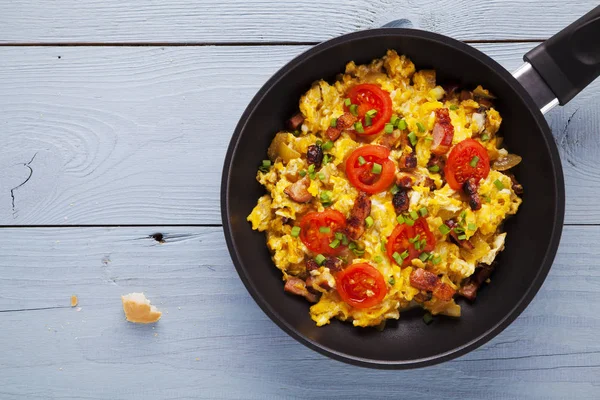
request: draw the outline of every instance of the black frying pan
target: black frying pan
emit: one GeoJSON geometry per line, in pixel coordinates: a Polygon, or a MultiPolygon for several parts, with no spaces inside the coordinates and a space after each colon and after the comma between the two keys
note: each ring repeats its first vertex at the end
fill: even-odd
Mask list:
{"type": "Polygon", "coordinates": [[[243,114],[236,128],[227,152],[222,179],[221,206],[226,242],[239,275],[256,302],[271,319],[290,335],[311,348],[336,359],[364,366],[384,368],[406,368],[430,365],[459,356],[485,343],[507,327],[527,306],[542,284],[553,262],[561,234],[564,215],[565,195],[562,169],[557,149],[543,113],[557,104],[565,104],[600,74],[600,6],[524,56],[526,64],[513,75],[483,53],[459,41],[440,35],[417,30],[392,28],[368,30],[342,36],[318,45],[297,57],[276,73],[259,91],[243,114]],[[468,88],[481,84],[497,96],[496,106],[503,118],[501,132],[510,151],[523,156],[523,162],[513,170],[526,191],[518,215],[506,221],[507,240],[505,249],[498,258],[500,264],[492,276],[493,282],[481,290],[473,304],[462,301],[462,318],[438,318],[433,325],[425,325],[418,310],[402,313],[400,320],[389,322],[384,331],[356,328],[350,324],[334,321],[326,327],[316,327],[309,315],[309,305],[303,298],[284,293],[281,272],[273,266],[263,233],[253,231],[246,219],[264,190],[255,180],[256,171],[275,133],[282,129],[286,120],[297,111],[300,96],[318,79],[333,79],[351,59],[358,64],[383,56],[388,49],[394,49],[410,58],[419,69],[434,68],[439,82],[459,82],[468,88]]]}

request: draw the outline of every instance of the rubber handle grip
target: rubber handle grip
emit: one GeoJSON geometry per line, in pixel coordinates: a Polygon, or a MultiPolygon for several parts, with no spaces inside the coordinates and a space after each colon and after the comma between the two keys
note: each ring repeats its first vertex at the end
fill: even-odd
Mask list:
{"type": "Polygon", "coordinates": [[[540,75],[556,96],[562,106],[564,105],[600,75],[600,5],[587,14],[527,53],[524,57],[540,75]]]}

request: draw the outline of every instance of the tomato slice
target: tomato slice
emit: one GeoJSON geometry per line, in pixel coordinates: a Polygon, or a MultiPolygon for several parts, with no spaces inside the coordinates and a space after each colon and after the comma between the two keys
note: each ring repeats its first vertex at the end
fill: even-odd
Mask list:
{"type": "MultiPolygon", "coordinates": [[[[360,84],[355,86],[349,91],[347,96],[351,101],[351,103],[357,105],[357,111],[358,117],[363,126],[364,132],[360,135],[370,135],[379,133],[383,130],[385,125],[390,119],[392,115],[392,101],[389,93],[383,90],[378,86],[374,84],[360,84]],[[367,125],[366,113],[371,110],[375,110],[377,112],[374,116],[370,118],[370,126],[367,125]]],[[[345,105],[345,111],[349,111],[349,107],[345,105]]]]}
{"type": "Polygon", "coordinates": [[[387,292],[386,284],[383,275],[375,268],[369,264],[365,263],[353,264],[337,274],[335,278],[338,292],[343,301],[353,307],[363,309],[372,307],[382,302],[387,292]]]}
{"type": "Polygon", "coordinates": [[[327,210],[322,212],[310,212],[303,217],[300,222],[300,229],[301,227],[300,237],[303,243],[313,252],[328,255],[334,256],[340,253],[345,246],[340,244],[334,249],[330,245],[335,239],[335,233],[343,230],[346,224],[346,219],[341,212],[334,210],[327,210]]]}
{"type": "Polygon", "coordinates": [[[474,178],[478,181],[487,177],[490,170],[490,164],[489,157],[485,148],[477,141],[473,139],[466,139],[454,146],[450,152],[444,171],[445,177],[451,188],[455,190],[460,190],[464,182],[470,178],[474,178]],[[470,164],[476,161],[475,168],[470,164]],[[474,159],[476,157],[479,159],[474,159]]]}
{"type": "Polygon", "coordinates": [[[397,225],[387,240],[386,249],[387,254],[390,260],[403,267],[409,266],[411,260],[418,257],[424,251],[430,252],[434,249],[436,242],[435,237],[430,230],[425,218],[418,218],[411,227],[406,224],[401,224],[397,225]],[[395,252],[401,255],[407,252],[409,256],[405,257],[401,265],[397,263],[393,256],[395,252]]]}
{"type": "Polygon", "coordinates": [[[391,186],[394,180],[395,174],[395,165],[389,158],[390,151],[386,147],[377,145],[365,145],[357,149],[350,155],[346,161],[346,174],[352,185],[358,189],[370,194],[374,194],[385,190],[391,186]],[[374,173],[374,163],[382,167],[380,173],[374,173]]]}

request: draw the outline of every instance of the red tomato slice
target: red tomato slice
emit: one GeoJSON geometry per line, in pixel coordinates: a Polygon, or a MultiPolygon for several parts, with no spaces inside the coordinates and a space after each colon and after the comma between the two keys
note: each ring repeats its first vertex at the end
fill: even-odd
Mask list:
{"type": "Polygon", "coordinates": [[[353,264],[337,274],[335,278],[338,292],[343,301],[353,307],[362,309],[369,308],[378,304],[383,300],[387,292],[386,284],[383,275],[375,268],[369,264],[365,263],[353,264]]]}
{"type": "Polygon", "coordinates": [[[395,164],[388,158],[390,151],[386,147],[377,145],[365,145],[357,149],[350,155],[346,161],[346,174],[352,185],[358,189],[370,194],[374,194],[385,190],[391,186],[395,177],[395,164]],[[381,165],[381,171],[379,174],[373,173],[374,163],[381,165]],[[360,164],[364,159],[364,164],[360,164]]]}
{"type": "Polygon", "coordinates": [[[327,210],[322,212],[310,212],[303,217],[300,222],[300,229],[301,227],[300,237],[303,243],[313,252],[328,255],[334,256],[340,253],[344,247],[341,243],[335,248],[330,248],[330,243],[335,240],[335,233],[343,230],[346,224],[346,219],[343,214],[335,210],[327,210]],[[322,232],[321,228],[324,228],[325,232],[322,232]]]}
{"type": "MultiPolygon", "coordinates": [[[[363,126],[365,132],[360,135],[370,135],[379,133],[383,130],[385,125],[390,119],[392,115],[392,101],[389,93],[383,90],[378,86],[374,84],[360,84],[353,87],[348,94],[352,104],[356,104],[358,117],[363,126]],[[377,110],[376,116],[371,117],[371,125],[367,127],[365,115],[369,110],[377,110]]],[[[345,106],[345,111],[349,111],[349,107],[345,106]]]]}
{"type": "Polygon", "coordinates": [[[460,190],[464,182],[470,178],[474,178],[478,181],[487,177],[490,170],[490,164],[488,155],[486,150],[478,141],[471,139],[466,139],[457,144],[451,151],[444,169],[445,178],[452,189],[456,190],[460,190]],[[471,166],[471,161],[473,163],[474,157],[479,157],[475,167],[471,166]]]}
{"type": "Polygon", "coordinates": [[[400,255],[408,250],[408,255],[400,266],[405,267],[409,265],[411,260],[418,257],[424,251],[430,252],[434,249],[436,241],[434,236],[429,227],[425,218],[418,218],[411,227],[406,224],[401,224],[397,225],[387,240],[386,249],[387,254],[390,260],[397,263],[393,256],[395,252],[400,255]],[[425,240],[424,246],[418,245],[419,249],[415,247],[415,240],[421,241],[425,240]]]}

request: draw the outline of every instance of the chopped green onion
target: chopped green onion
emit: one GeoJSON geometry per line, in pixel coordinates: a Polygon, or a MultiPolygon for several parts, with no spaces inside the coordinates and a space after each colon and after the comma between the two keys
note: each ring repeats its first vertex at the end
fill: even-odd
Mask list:
{"type": "Polygon", "coordinates": [[[459,106],[453,104],[453,105],[450,106],[449,109],[454,111],[459,109],[459,106]]]}
{"type": "Polygon", "coordinates": [[[300,135],[300,131],[298,130],[294,130],[293,133],[294,136],[297,137],[300,135]]]}
{"type": "Polygon", "coordinates": [[[342,234],[342,237],[341,242],[342,240],[342,245],[347,246],[348,246],[349,242],[347,237],[345,236],[347,235],[342,234]]]}
{"type": "Polygon", "coordinates": [[[460,240],[466,240],[467,238],[465,234],[461,234],[463,235],[459,235],[458,238],[460,240]]]}
{"type": "Polygon", "coordinates": [[[471,160],[470,162],[470,166],[474,168],[476,167],[479,161],[479,157],[478,156],[474,156],[471,160]]]}
{"type": "Polygon", "coordinates": [[[481,136],[481,140],[484,141],[488,141],[490,138],[488,134],[485,133],[481,136]]]}
{"type": "Polygon", "coordinates": [[[421,207],[423,208],[419,209],[419,212],[423,218],[424,217],[428,214],[427,208],[425,207],[421,207]]]}
{"type": "Polygon", "coordinates": [[[382,239],[380,247],[381,251],[385,253],[387,249],[386,250],[386,246],[387,240],[386,239],[382,239]]]}
{"type": "Polygon", "coordinates": [[[365,251],[366,250],[361,250],[357,248],[353,250],[352,250],[355,255],[359,256],[364,255],[365,251]]]}
{"type": "Polygon", "coordinates": [[[478,230],[477,229],[477,228],[476,224],[472,223],[469,223],[468,225],[468,229],[472,231],[478,230]]]}
{"type": "Polygon", "coordinates": [[[418,219],[418,215],[415,211],[411,211],[409,214],[412,219],[414,220],[418,219]]]}
{"type": "Polygon", "coordinates": [[[368,228],[372,226],[374,222],[373,218],[370,216],[368,216],[365,220],[366,225],[368,228]]]}
{"type": "Polygon", "coordinates": [[[366,162],[366,160],[361,156],[359,156],[358,159],[359,165],[364,165],[366,162]]]}
{"type": "Polygon", "coordinates": [[[455,232],[461,234],[459,233],[464,233],[464,229],[463,227],[459,225],[460,226],[455,227],[454,230],[455,232]]]}
{"type": "Polygon", "coordinates": [[[300,233],[301,229],[299,226],[294,226],[291,230],[291,236],[294,237],[298,237],[300,233]]]}
{"type": "Polygon", "coordinates": [[[334,128],[337,127],[337,118],[332,118],[330,122],[330,126],[334,128]]]}
{"type": "Polygon", "coordinates": [[[315,166],[314,164],[310,164],[308,168],[308,172],[311,173],[315,172],[315,166]]]}
{"type": "Polygon", "coordinates": [[[404,252],[400,254],[400,256],[403,260],[407,258],[409,255],[409,254],[408,250],[405,250],[404,252]]]}
{"type": "Polygon", "coordinates": [[[351,105],[351,101],[350,98],[346,98],[344,101],[345,106],[349,107],[351,105]]]}
{"type": "Polygon", "coordinates": [[[423,262],[426,262],[428,259],[430,254],[426,252],[424,252],[419,255],[419,259],[423,262]]]}
{"type": "Polygon", "coordinates": [[[398,224],[402,224],[406,221],[405,220],[402,215],[398,215],[396,219],[398,223],[398,224]]]}
{"type": "Polygon", "coordinates": [[[434,319],[432,315],[429,313],[425,313],[423,317],[423,319],[424,323],[428,325],[432,323],[434,319]]]}
{"type": "Polygon", "coordinates": [[[416,250],[421,250],[421,245],[420,241],[417,241],[413,243],[414,246],[416,250]]]}
{"type": "Polygon", "coordinates": [[[370,171],[374,174],[381,174],[382,170],[382,165],[377,163],[373,163],[372,170],[370,171]]]}
{"type": "Polygon", "coordinates": [[[326,257],[321,254],[318,254],[315,258],[315,262],[319,265],[323,265],[321,264],[325,261],[326,257]]]}
{"type": "Polygon", "coordinates": [[[402,265],[403,261],[403,260],[400,254],[396,252],[394,252],[392,256],[395,261],[398,265],[402,265]]]}
{"type": "Polygon", "coordinates": [[[434,257],[433,257],[432,262],[435,266],[436,265],[442,262],[441,256],[437,255],[434,257]]]}
{"type": "Polygon", "coordinates": [[[329,245],[330,248],[334,249],[338,247],[340,243],[340,240],[336,239],[332,241],[329,245]]]}
{"type": "Polygon", "coordinates": [[[409,243],[414,243],[420,240],[420,234],[417,234],[415,237],[411,238],[408,239],[409,243]]]}
{"type": "Polygon", "coordinates": [[[390,134],[392,133],[394,128],[393,124],[389,123],[386,123],[384,129],[385,133],[390,134]]]}
{"type": "Polygon", "coordinates": [[[420,243],[422,248],[425,248],[427,244],[427,243],[426,239],[422,239],[420,243]]]}
{"type": "Polygon", "coordinates": [[[324,151],[328,151],[332,149],[334,145],[335,144],[331,141],[328,141],[322,145],[322,150],[324,151]]]}
{"type": "Polygon", "coordinates": [[[269,160],[263,160],[261,164],[258,169],[262,172],[268,172],[271,166],[271,161],[269,160]]]}
{"type": "Polygon", "coordinates": [[[418,140],[414,132],[410,132],[407,136],[410,141],[410,143],[414,146],[415,146],[418,140]]]}
{"type": "Polygon", "coordinates": [[[344,236],[343,233],[339,232],[336,232],[335,234],[335,238],[338,240],[342,240],[343,236],[344,236]]]}
{"type": "Polygon", "coordinates": [[[331,197],[332,193],[329,191],[321,191],[320,195],[320,199],[323,206],[327,207],[327,206],[331,205],[331,197]]]}
{"type": "Polygon", "coordinates": [[[428,136],[426,137],[422,138],[426,141],[433,141],[433,137],[428,136]]]}
{"type": "Polygon", "coordinates": [[[324,173],[320,172],[319,174],[318,172],[318,178],[322,181],[326,179],[326,177],[324,173]]]}
{"type": "Polygon", "coordinates": [[[316,140],[315,144],[320,147],[323,143],[321,140],[316,140]]]}
{"type": "Polygon", "coordinates": [[[503,183],[499,180],[497,179],[493,182],[494,184],[497,188],[499,190],[503,190],[505,188],[503,183]]]}
{"type": "Polygon", "coordinates": [[[434,256],[434,254],[432,253],[430,253],[428,259],[428,260],[432,260],[434,256]]]}
{"type": "Polygon", "coordinates": [[[331,157],[327,154],[325,154],[323,158],[323,164],[325,165],[329,163],[331,159],[331,157]]]}
{"type": "Polygon", "coordinates": [[[330,227],[320,227],[319,230],[320,233],[330,233],[331,230],[330,227]]]}
{"type": "Polygon", "coordinates": [[[419,131],[420,132],[422,133],[425,132],[425,128],[422,123],[418,122],[416,124],[419,131]]]}
{"type": "Polygon", "coordinates": [[[448,234],[451,230],[452,229],[445,224],[443,224],[438,227],[439,231],[444,235],[448,234]]]}
{"type": "Polygon", "coordinates": [[[301,170],[299,173],[300,176],[302,177],[306,176],[307,172],[305,170],[301,170]]]}
{"type": "Polygon", "coordinates": [[[407,217],[404,217],[404,223],[408,225],[409,226],[413,226],[414,224],[414,220],[411,219],[407,217]]]}
{"type": "Polygon", "coordinates": [[[359,121],[354,124],[354,127],[357,133],[364,133],[364,129],[362,123],[359,121]]]}
{"type": "Polygon", "coordinates": [[[486,203],[490,203],[491,202],[491,198],[487,195],[484,195],[482,196],[484,200],[486,203]]]}
{"type": "Polygon", "coordinates": [[[400,191],[400,189],[395,183],[390,190],[391,194],[394,195],[398,192],[400,191]]]}
{"type": "Polygon", "coordinates": [[[371,126],[372,124],[372,118],[370,116],[366,115],[365,116],[365,124],[363,125],[367,126],[371,126]]]}
{"type": "Polygon", "coordinates": [[[464,223],[466,216],[466,210],[463,210],[460,215],[459,217],[464,223]]]}
{"type": "Polygon", "coordinates": [[[371,118],[372,118],[377,115],[377,111],[376,109],[372,109],[368,111],[365,114],[371,118]]]}
{"type": "Polygon", "coordinates": [[[350,250],[355,250],[357,248],[357,244],[354,242],[350,242],[348,247],[349,247],[350,250]]]}
{"type": "Polygon", "coordinates": [[[405,120],[403,119],[401,119],[398,123],[398,129],[403,130],[407,129],[407,124],[405,120]]]}
{"type": "Polygon", "coordinates": [[[355,104],[351,104],[349,107],[349,111],[355,116],[357,116],[358,115],[357,111],[357,107],[359,107],[355,104]]]}
{"type": "Polygon", "coordinates": [[[395,127],[397,127],[397,123],[399,122],[399,118],[397,116],[393,115],[392,116],[390,120],[390,123],[395,127]]]}
{"type": "Polygon", "coordinates": [[[395,279],[393,276],[389,278],[388,283],[392,286],[396,285],[395,284],[395,279]]]}
{"type": "Polygon", "coordinates": [[[439,172],[440,169],[438,165],[433,165],[433,166],[428,167],[429,171],[434,172],[439,172]]]}
{"type": "Polygon", "coordinates": [[[374,257],[374,261],[378,263],[380,263],[384,260],[383,259],[380,255],[378,255],[374,257]]]}
{"type": "Polygon", "coordinates": [[[262,162],[262,166],[264,167],[268,167],[267,168],[271,166],[271,161],[269,160],[263,160],[262,162]]]}

